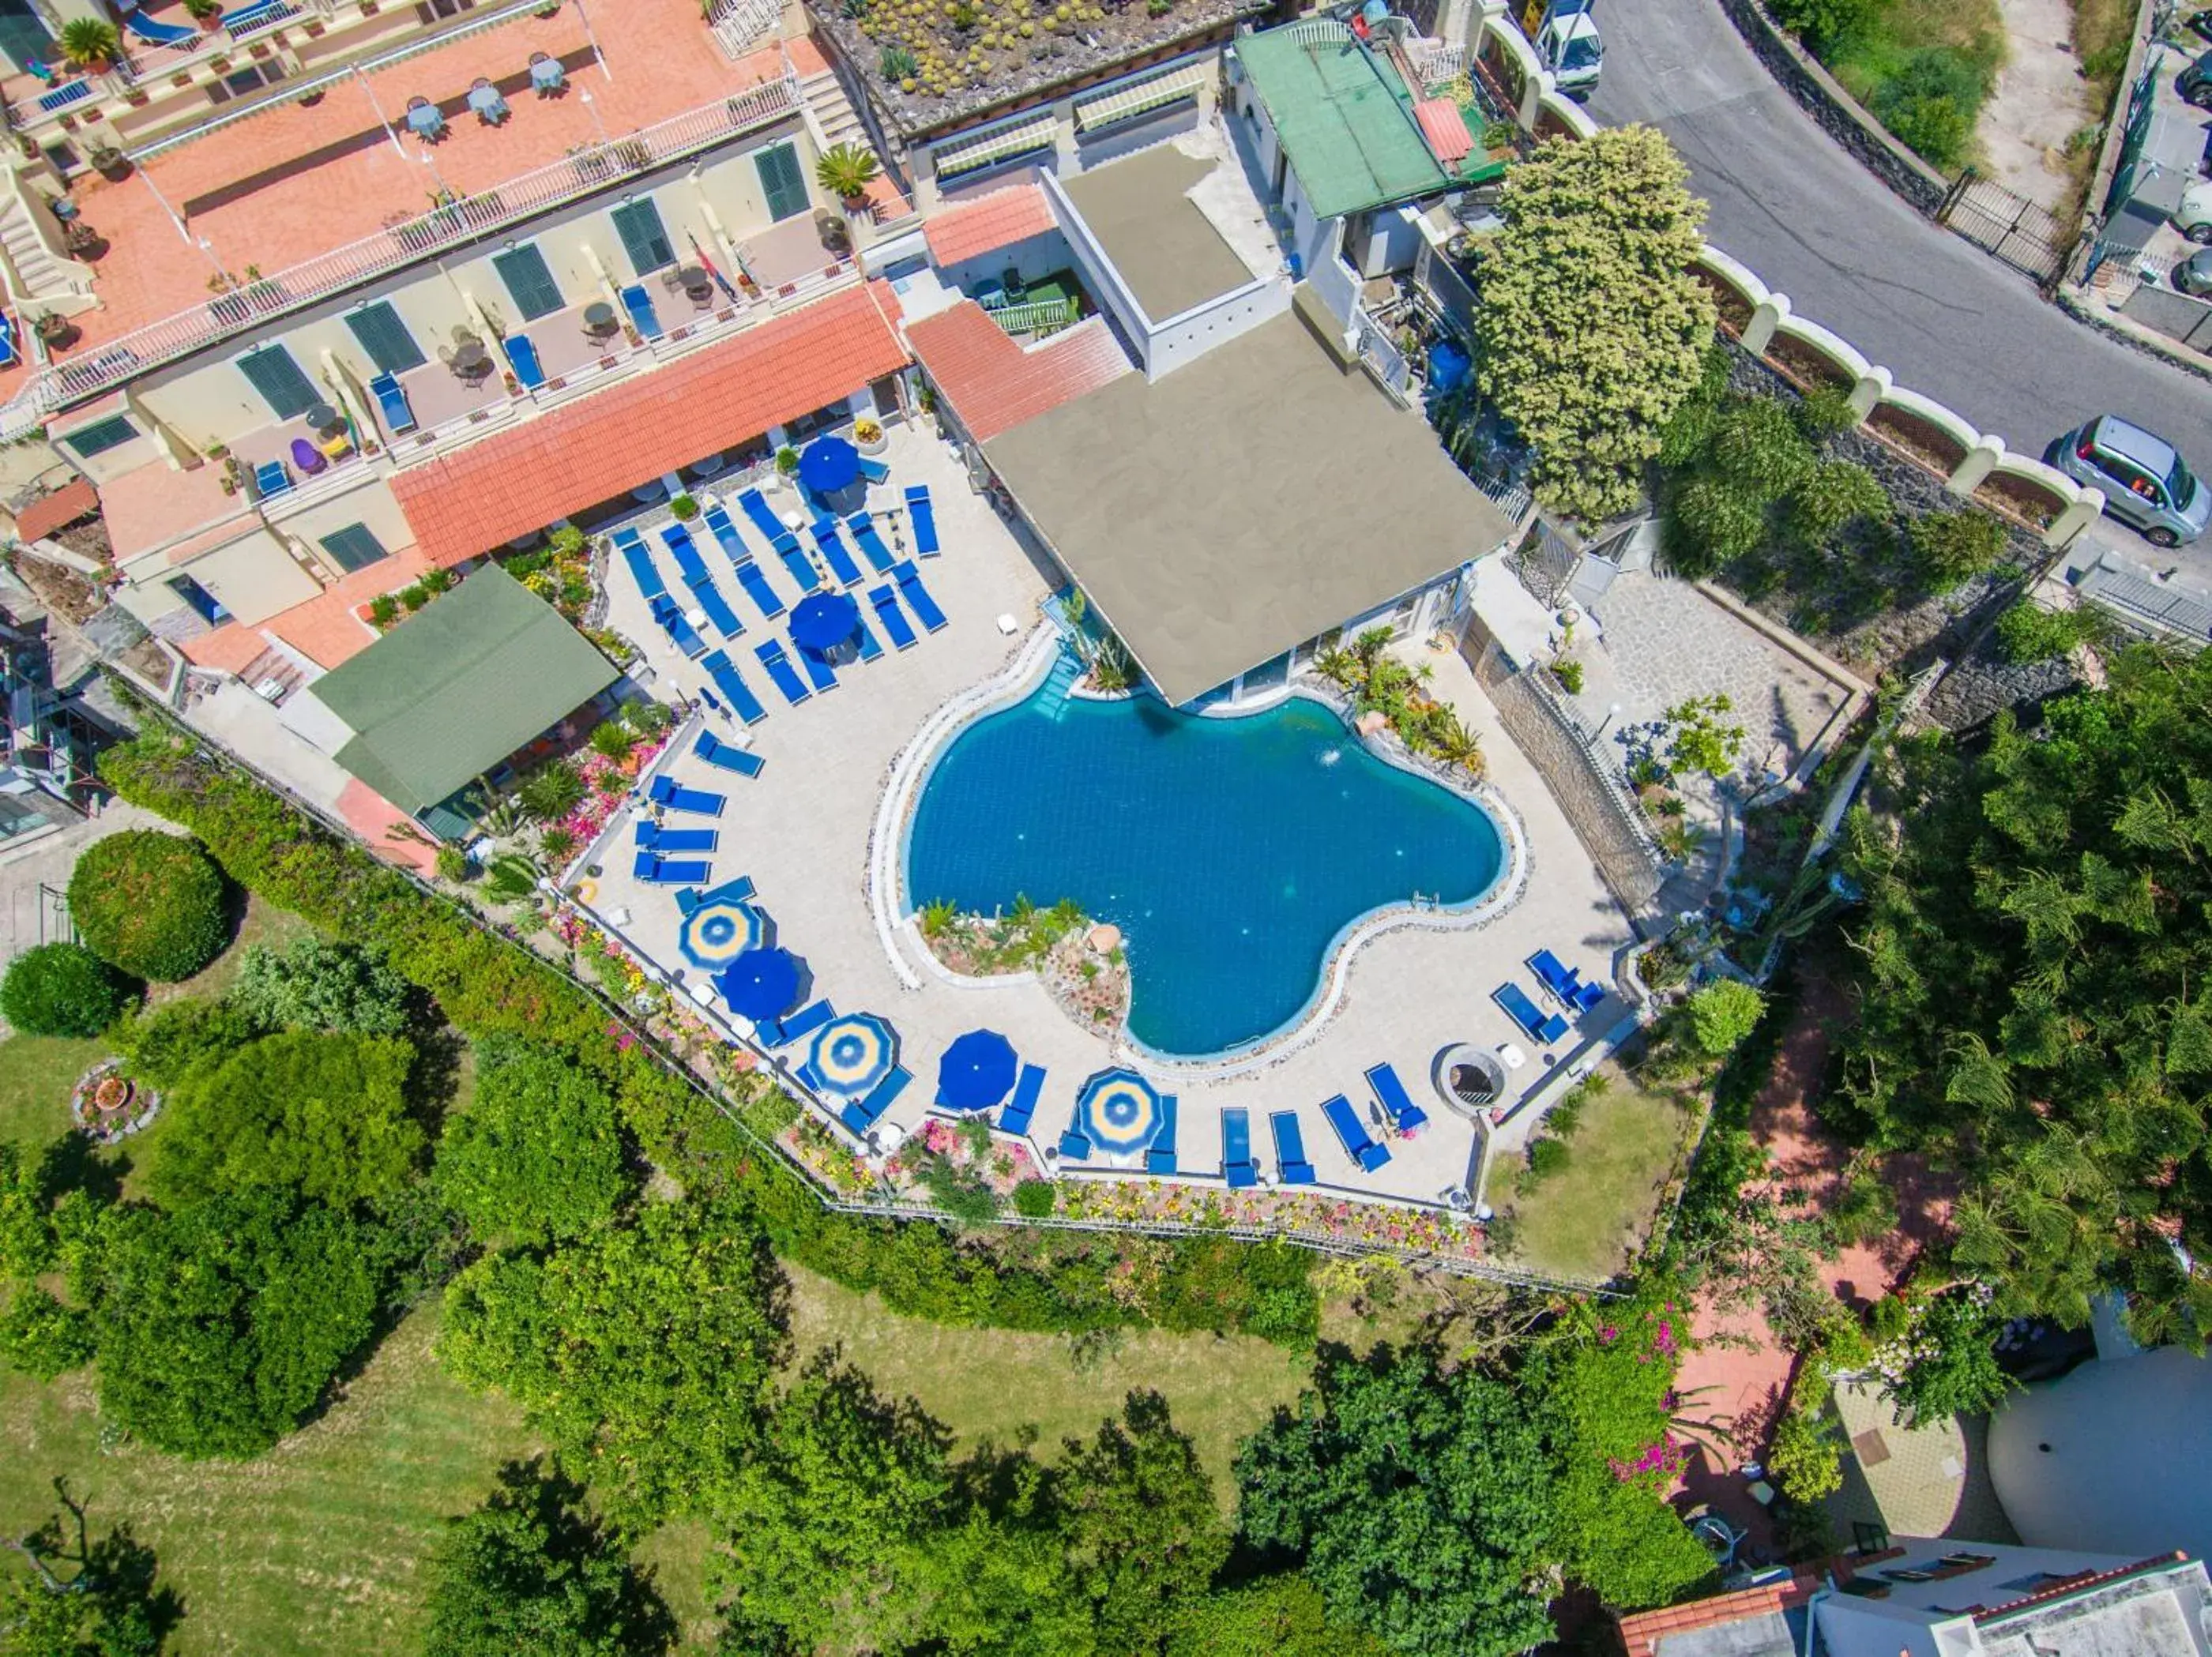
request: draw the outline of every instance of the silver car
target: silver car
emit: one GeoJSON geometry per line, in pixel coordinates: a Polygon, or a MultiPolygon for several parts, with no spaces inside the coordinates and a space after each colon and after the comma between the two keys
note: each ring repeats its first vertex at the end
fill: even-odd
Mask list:
{"type": "Polygon", "coordinates": [[[2105,497],[2111,514],[2140,531],[2154,544],[2170,548],[2198,538],[2212,518],[2212,491],[2199,483],[2172,444],[2115,416],[2100,416],[2057,441],[2046,453],[2047,461],[2078,481],[2097,488],[2105,497]]]}

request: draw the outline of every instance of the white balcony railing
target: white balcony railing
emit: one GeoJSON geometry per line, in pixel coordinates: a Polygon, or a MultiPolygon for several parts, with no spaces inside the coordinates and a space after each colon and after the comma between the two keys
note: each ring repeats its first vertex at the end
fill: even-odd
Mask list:
{"type": "Polygon", "coordinates": [[[796,82],[787,78],[763,84],[607,143],[585,147],[561,159],[292,268],[264,276],[213,300],[49,365],[0,410],[0,442],[21,437],[68,403],[97,395],[150,368],[354,287],[441,250],[462,246],[621,180],[791,116],[801,102],[796,82]]]}

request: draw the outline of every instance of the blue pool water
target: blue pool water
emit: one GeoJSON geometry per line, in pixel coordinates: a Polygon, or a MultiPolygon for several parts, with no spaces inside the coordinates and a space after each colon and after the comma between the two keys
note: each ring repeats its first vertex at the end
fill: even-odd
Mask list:
{"type": "Polygon", "coordinates": [[[937,900],[987,914],[1024,895],[1042,907],[1071,896],[1089,914],[1123,928],[1133,974],[1131,1033],[1161,1053],[1204,1056],[1249,1043],[1295,1020],[1316,992],[1332,943],[1348,923],[1373,910],[1420,897],[1454,905],[1481,896],[1499,872],[1504,851],[1496,822],[1477,804],[1369,755],[1329,708],[1301,696],[1253,715],[1224,719],[1179,714],[1152,698],[1060,703],[1040,691],[968,726],[940,756],[916,805],[907,843],[907,896],[915,908],[937,900]]]}

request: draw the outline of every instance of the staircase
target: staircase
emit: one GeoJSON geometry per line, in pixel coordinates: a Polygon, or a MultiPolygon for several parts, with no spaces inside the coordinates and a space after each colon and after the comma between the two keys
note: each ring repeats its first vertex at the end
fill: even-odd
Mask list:
{"type": "Polygon", "coordinates": [[[825,149],[847,142],[872,152],[875,147],[835,73],[825,70],[801,79],[799,85],[804,101],[811,111],[825,149]]]}
{"type": "Polygon", "coordinates": [[[1072,688],[1084,672],[1083,665],[1072,650],[1063,649],[1057,658],[1042,690],[1038,707],[1042,715],[1056,723],[1064,719],[1069,702],[1072,688]]]}
{"type": "Polygon", "coordinates": [[[242,669],[238,677],[249,689],[273,705],[281,706],[306,680],[305,671],[289,655],[271,646],[242,669]]]}
{"type": "Polygon", "coordinates": [[[0,259],[4,261],[8,296],[15,306],[33,305],[72,315],[93,307],[93,271],[88,266],[58,252],[40,220],[52,223],[44,207],[27,199],[20,179],[10,174],[5,189],[0,189],[0,259]]]}
{"type": "Polygon", "coordinates": [[[784,12],[784,0],[719,0],[710,15],[710,27],[716,39],[731,60],[737,61],[759,47],[766,38],[777,32],[784,12]]]}

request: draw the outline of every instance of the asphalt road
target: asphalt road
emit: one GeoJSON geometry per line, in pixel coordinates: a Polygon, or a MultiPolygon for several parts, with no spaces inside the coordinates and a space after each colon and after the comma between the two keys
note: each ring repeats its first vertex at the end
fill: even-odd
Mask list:
{"type": "Polygon", "coordinates": [[[1767,74],[1713,0],[1613,0],[1598,13],[1606,46],[1602,81],[1589,107],[1607,125],[1644,122],[1662,128],[1692,170],[1694,191],[1710,203],[1707,239],[1790,298],[1796,313],[1831,329],[1891,371],[1899,385],[1937,398],[2019,452],[2039,456],[2049,440],[2097,412],[2118,413],[2172,440],[2202,476],[2212,472],[2212,385],[2117,343],[2040,300],[2031,282],[1911,209],[1825,133],[1767,74]]]}

